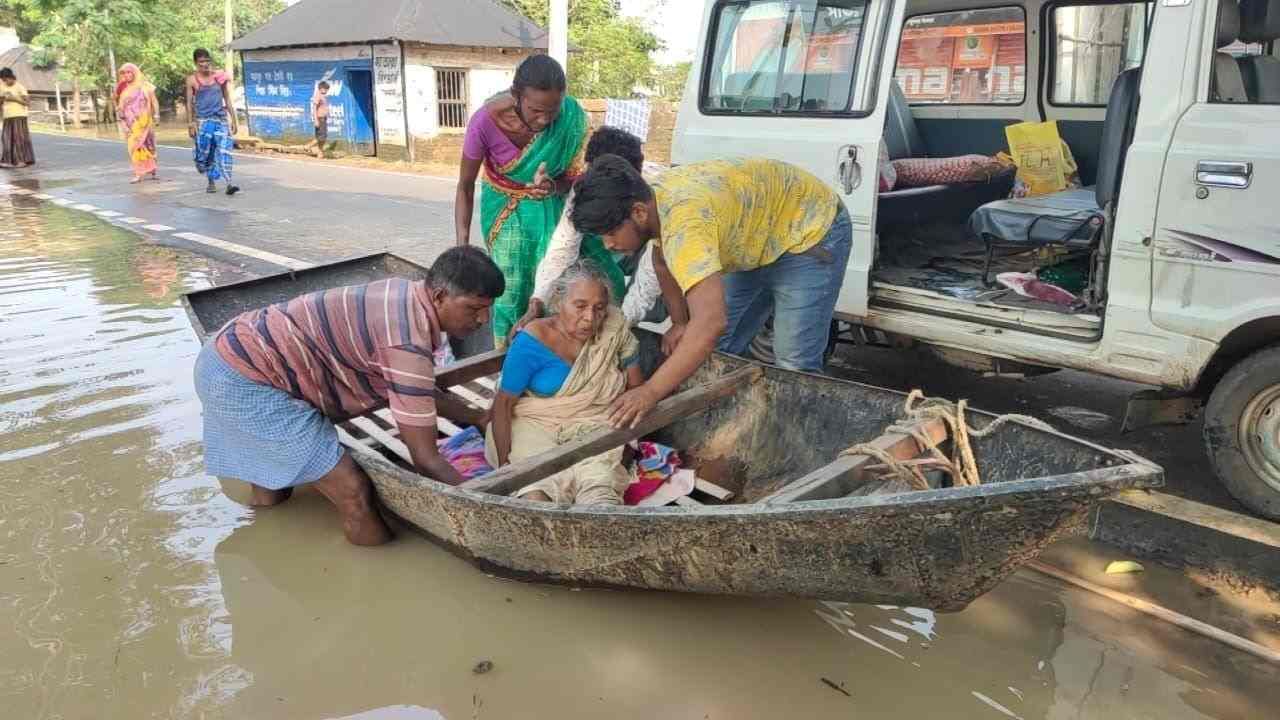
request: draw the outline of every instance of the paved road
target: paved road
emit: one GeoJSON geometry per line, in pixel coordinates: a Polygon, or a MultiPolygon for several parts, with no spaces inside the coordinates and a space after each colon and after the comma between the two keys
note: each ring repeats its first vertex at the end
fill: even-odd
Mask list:
{"type": "MultiPolygon", "coordinates": [[[[37,167],[0,175],[0,180],[176,229],[152,234],[157,242],[188,247],[259,273],[279,271],[279,267],[256,257],[176,237],[175,233],[194,233],[238,244],[251,253],[271,253],[314,263],[387,249],[419,262],[428,262],[452,243],[452,211],[455,183],[449,179],[346,167],[328,163],[237,155],[236,178],[245,191],[234,197],[205,194],[203,181],[191,166],[189,150],[160,148],[162,182],[128,185],[129,171],[121,144],[46,135],[36,135],[37,167]]],[[[975,406],[995,412],[1021,412],[1040,416],[1068,431],[1108,445],[1132,449],[1165,466],[1171,492],[1231,509],[1241,510],[1213,478],[1203,454],[1199,424],[1173,428],[1155,428],[1121,436],[1118,431],[1126,397],[1140,386],[1067,371],[1027,380],[985,379],[898,351],[858,348],[841,353],[837,372],[854,380],[903,389],[920,387],[930,394],[970,399],[975,406]]]]}
{"type": "Polygon", "coordinates": [[[203,179],[192,167],[190,149],[160,147],[159,156],[161,181],[129,185],[130,172],[121,143],[38,134],[33,137],[39,162],[35,167],[2,175],[11,183],[23,179],[35,182],[23,186],[74,197],[79,202],[193,232],[315,263],[388,249],[416,261],[428,261],[454,242],[452,213],[455,183],[450,179],[347,167],[337,164],[236,154],[235,177],[243,192],[234,197],[205,193],[203,179]]]}

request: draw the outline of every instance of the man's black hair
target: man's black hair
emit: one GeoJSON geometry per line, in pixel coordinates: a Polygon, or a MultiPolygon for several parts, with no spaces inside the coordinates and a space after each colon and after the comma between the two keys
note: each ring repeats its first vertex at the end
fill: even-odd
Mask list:
{"type": "Polygon", "coordinates": [[[518,93],[527,89],[564,92],[567,86],[566,76],[564,70],[556,60],[548,55],[542,54],[534,54],[522,61],[516,70],[513,81],[513,89],[518,93]]]}
{"type": "Polygon", "coordinates": [[[330,84],[326,81],[321,81],[318,83],[318,87],[327,90],[331,88],[330,84]]]}
{"type": "Polygon", "coordinates": [[[505,292],[505,279],[500,269],[483,251],[471,246],[449,248],[435,260],[428,272],[427,282],[429,287],[444,290],[451,295],[459,296],[466,295],[496,299],[505,292]]]}
{"type": "Polygon", "coordinates": [[[617,155],[603,155],[595,160],[575,187],[575,197],[571,217],[573,223],[578,232],[601,235],[611,232],[620,226],[629,217],[634,203],[647,201],[652,197],[652,191],[636,169],[625,159],[617,155]]]}
{"type": "Polygon", "coordinates": [[[603,126],[594,131],[590,138],[585,151],[585,160],[588,164],[592,163],[599,157],[609,154],[620,156],[629,163],[638,171],[642,171],[644,159],[641,140],[636,136],[620,128],[609,126],[603,126]]]}
{"type": "Polygon", "coordinates": [[[207,49],[201,48],[196,48],[193,53],[193,62],[197,63],[203,58],[213,59],[210,53],[207,49]]]}
{"type": "Polygon", "coordinates": [[[16,76],[13,70],[9,67],[5,67],[0,70],[0,79],[15,79],[16,81],[16,76]]]}

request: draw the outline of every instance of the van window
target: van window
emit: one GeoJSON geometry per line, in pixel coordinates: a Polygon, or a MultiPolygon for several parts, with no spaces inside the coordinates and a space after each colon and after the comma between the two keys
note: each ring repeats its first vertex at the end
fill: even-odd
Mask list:
{"type": "Polygon", "coordinates": [[[906,20],[901,39],[895,77],[910,104],[1019,104],[1024,100],[1026,81],[1026,32],[1025,13],[1019,6],[940,13],[914,16],[906,20]]]}
{"type": "Polygon", "coordinates": [[[718,5],[711,25],[715,40],[710,51],[701,96],[701,109],[709,113],[761,114],[785,115],[849,113],[867,0],[744,0],[718,5]]]}
{"type": "Polygon", "coordinates": [[[1052,9],[1051,36],[1052,57],[1051,62],[1052,83],[1049,101],[1053,105],[1105,106],[1114,80],[1124,70],[1140,66],[1144,56],[1149,4],[1139,2],[1102,5],[1060,5],[1052,9]]]}

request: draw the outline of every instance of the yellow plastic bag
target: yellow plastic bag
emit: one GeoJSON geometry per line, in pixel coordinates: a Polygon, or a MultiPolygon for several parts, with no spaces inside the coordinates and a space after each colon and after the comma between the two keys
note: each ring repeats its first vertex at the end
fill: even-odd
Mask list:
{"type": "Polygon", "coordinates": [[[1017,178],[1025,188],[1028,196],[1043,195],[1067,189],[1073,176],[1077,174],[1076,164],[1069,149],[1058,133],[1056,121],[1024,122],[1005,127],[1006,136],[1013,160],[1017,166],[1017,178]]]}

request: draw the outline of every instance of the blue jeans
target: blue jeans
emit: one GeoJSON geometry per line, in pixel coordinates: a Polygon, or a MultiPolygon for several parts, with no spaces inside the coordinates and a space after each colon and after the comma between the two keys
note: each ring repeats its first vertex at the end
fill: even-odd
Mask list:
{"type": "Polygon", "coordinates": [[[824,239],[810,251],[797,254],[786,253],[771,264],[749,271],[727,273],[723,279],[728,324],[717,348],[724,352],[742,356],[773,312],[773,347],[778,367],[795,370],[821,371],[834,309],[843,280],[852,245],[852,225],[847,211],[842,204],[824,239]]]}

